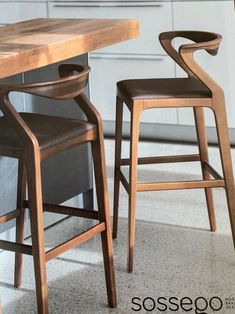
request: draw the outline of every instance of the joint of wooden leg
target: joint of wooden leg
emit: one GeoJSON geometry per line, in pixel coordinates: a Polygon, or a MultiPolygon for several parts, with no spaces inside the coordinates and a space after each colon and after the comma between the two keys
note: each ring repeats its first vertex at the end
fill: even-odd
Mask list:
{"type": "Polygon", "coordinates": [[[120,180],[124,187],[127,192],[128,194],[129,192],[129,184],[121,170],[119,170],[120,180]]]}
{"type": "Polygon", "coordinates": [[[211,165],[207,162],[203,162],[203,164],[202,164],[205,170],[209,172],[212,177],[217,180],[223,180],[223,178],[211,165]]]}

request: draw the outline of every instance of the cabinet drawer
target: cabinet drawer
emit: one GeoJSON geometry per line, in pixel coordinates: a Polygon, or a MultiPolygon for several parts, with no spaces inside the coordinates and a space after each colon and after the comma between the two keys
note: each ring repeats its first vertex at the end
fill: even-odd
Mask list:
{"type": "Polygon", "coordinates": [[[154,54],[155,53],[160,54],[165,53],[158,42],[158,35],[161,31],[172,30],[171,6],[171,2],[160,2],[152,1],[134,2],[130,1],[120,2],[105,1],[107,2],[93,1],[79,2],[53,2],[49,3],[49,17],[86,18],[105,18],[128,19],[137,19],[140,23],[140,36],[136,39],[131,40],[126,42],[102,49],[103,52],[115,52],[122,53],[129,52],[154,54]]]}
{"type": "MultiPolygon", "coordinates": [[[[172,60],[166,56],[162,56],[150,55],[146,56],[140,55],[130,55],[124,54],[120,55],[112,54],[100,54],[91,54],[90,58],[91,72],[91,98],[95,105],[101,113],[103,120],[115,121],[116,82],[120,80],[132,78],[174,77],[174,68],[172,60]]],[[[165,115],[165,109],[151,109],[144,112],[141,118],[141,122],[177,123],[177,116],[176,109],[172,109],[170,115],[165,115]]],[[[124,120],[129,121],[130,117],[129,112],[125,107],[124,116],[124,120]]]]}
{"type": "Polygon", "coordinates": [[[36,2],[32,3],[28,2],[0,2],[0,24],[6,24],[13,23],[24,20],[36,18],[41,17],[47,17],[47,7],[46,3],[42,3],[36,2]]]}

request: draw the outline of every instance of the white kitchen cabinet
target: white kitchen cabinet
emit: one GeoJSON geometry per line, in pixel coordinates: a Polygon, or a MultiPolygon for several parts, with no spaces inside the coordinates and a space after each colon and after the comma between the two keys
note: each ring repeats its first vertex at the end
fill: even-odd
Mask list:
{"type": "MultiPolygon", "coordinates": [[[[183,71],[167,58],[158,40],[159,33],[164,31],[185,29],[192,30],[206,30],[222,34],[224,38],[218,56],[213,57],[204,52],[197,54],[198,61],[224,89],[227,107],[229,128],[235,128],[235,108],[233,104],[235,97],[235,82],[233,73],[235,73],[235,49],[235,36],[233,0],[215,1],[132,1],[56,1],[49,1],[49,17],[100,18],[137,18],[140,22],[140,36],[136,39],[106,48],[90,55],[90,64],[92,69],[91,78],[91,98],[100,110],[104,121],[115,121],[115,105],[116,81],[128,78],[163,77],[185,76],[183,71]]],[[[170,110],[168,115],[163,109],[157,110],[153,113],[153,109],[144,113],[141,122],[153,124],[155,123],[194,126],[192,108],[170,110]]],[[[214,126],[214,119],[213,114],[210,109],[206,110],[206,120],[207,126],[214,126]]],[[[129,116],[125,113],[124,120],[129,121],[129,116]]]]}
{"type": "MultiPolygon", "coordinates": [[[[233,1],[204,1],[186,2],[188,1],[174,2],[173,4],[174,20],[174,30],[184,30],[182,29],[195,30],[200,30],[216,32],[222,35],[223,39],[217,56],[213,57],[205,52],[201,53],[199,51],[196,55],[198,61],[207,72],[221,85],[224,90],[227,108],[228,123],[230,128],[235,128],[235,81],[234,77],[235,69],[235,27],[234,6],[233,1]]],[[[186,109],[179,109],[178,123],[181,124],[190,125],[194,124],[192,110],[188,108],[186,109]]],[[[206,113],[206,122],[208,126],[214,126],[214,118],[212,112],[208,109],[206,113]]],[[[182,70],[177,66],[176,73],[177,76],[182,76],[182,70]]]]}
{"type": "MultiPolygon", "coordinates": [[[[107,121],[115,121],[116,82],[120,80],[131,78],[140,78],[163,77],[174,77],[174,70],[173,61],[168,56],[128,54],[110,54],[98,53],[90,55],[91,75],[91,98],[94,103],[100,110],[103,119],[107,121]]],[[[172,108],[170,116],[165,114],[165,109],[157,109],[157,113],[155,109],[151,109],[144,112],[141,117],[141,122],[162,123],[170,123],[175,124],[177,120],[177,110],[172,108]],[[153,110],[155,111],[153,115],[153,110]]],[[[124,121],[130,121],[129,111],[124,105],[124,121]]]]}
{"type": "Polygon", "coordinates": [[[146,1],[101,1],[77,1],[73,2],[69,1],[65,2],[53,1],[49,3],[49,17],[84,18],[105,18],[128,19],[135,19],[139,20],[140,26],[140,34],[138,38],[134,39],[102,49],[101,51],[107,53],[121,53],[154,54],[165,54],[165,53],[158,41],[157,35],[161,32],[167,30],[172,30],[172,2],[146,1]]]}
{"type": "MultiPolygon", "coordinates": [[[[198,58],[203,67],[215,78],[225,91],[229,126],[234,134],[235,143],[235,107],[233,103],[235,88],[234,74],[235,70],[235,25],[233,0],[205,0],[199,1],[165,0],[146,0],[135,1],[115,0],[88,0],[84,1],[70,0],[17,0],[0,0],[0,24],[15,22],[21,20],[38,17],[91,18],[132,18],[140,20],[140,34],[138,38],[105,48],[89,55],[92,70],[91,77],[91,99],[101,111],[105,126],[106,121],[114,123],[115,115],[115,107],[116,81],[130,77],[178,77],[184,75],[180,69],[168,58],[158,42],[158,34],[164,31],[181,29],[204,30],[221,33],[224,38],[218,56],[212,57],[203,52],[198,58]]],[[[142,121],[152,127],[158,123],[158,133],[160,124],[164,133],[167,129],[167,125],[176,126],[180,131],[180,126],[192,127],[194,124],[192,110],[188,109],[174,109],[166,114],[164,110],[147,111],[143,114],[142,121]]],[[[214,121],[212,113],[208,111],[206,117],[208,126],[214,126],[214,121]]],[[[125,121],[130,120],[125,114],[125,121]]]]}
{"type": "MultiPolygon", "coordinates": [[[[116,81],[130,78],[169,77],[175,77],[174,64],[166,54],[162,48],[158,40],[158,34],[163,31],[168,30],[172,30],[173,25],[172,16],[172,3],[164,1],[88,1],[65,2],[56,1],[49,1],[49,17],[86,18],[117,18],[138,19],[140,23],[140,36],[136,39],[114,45],[90,54],[90,63],[92,71],[90,76],[91,94],[91,99],[97,107],[101,114],[104,121],[115,121],[116,81]]],[[[166,123],[177,124],[177,109],[172,109],[170,115],[166,115],[164,109],[160,109],[153,114],[153,108],[143,113],[141,121],[149,123],[166,123]]],[[[129,115],[127,109],[124,113],[124,120],[129,121],[129,115]]]]}
{"type": "Polygon", "coordinates": [[[0,24],[8,24],[39,17],[47,17],[47,2],[45,1],[30,1],[32,2],[27,1],[21,2],[23,1],[0,1],[0,24]]]}

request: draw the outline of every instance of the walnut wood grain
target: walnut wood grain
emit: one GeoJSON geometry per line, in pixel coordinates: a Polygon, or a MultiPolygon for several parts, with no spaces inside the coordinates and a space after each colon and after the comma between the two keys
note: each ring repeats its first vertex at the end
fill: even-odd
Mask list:
{"type": "Polygon", "coordinates": [[[0,47],[0,78],[9,76],[37,68],[74,57],[100,48],[124,41],[138,36],[138,20],[100,19],[76,19],[40,18],[5,26],[0,28],[0,36],[1,40],[0,47]]]}
{"type": "Polygon", "coordinates": [[[128,272],[133,271],[133,262],[135,235],[136,192],[204,188],[211,232],[216,230],[216,223],[212,193],[212,188],[219,187],[225,187],[234,246],[235,248],[235,200],[233,172],[224,94],[221,88],[197,62],[194,53],[199,50],[204,50],[211,55],[217,54],[222,38],[220,34],[198,31],[173,31],[159,34],[159,39],[166,52],[187,74],[187,78],[126,79],[117,83],[116,119],[115,152],[114,192],[113,221],[113,238],[117,238],[118,222],[119,188],[121,182],[129,196],[128,252],[128,272]],[[167,162],[182,162],[189,161],[192,156],[188,158],[184,156],[138,157],[139,130],[140,116],[143,111],[152,108],[179,108],[183,107],[193,107],[199,153],[194,159],[200,161],[203,180],[137,183],[137,164],[149,164],[167,162]],[[210,108],[214,114],[223,173],[221,177],[209,162],[207,136],[204,118],[204,107],[210,108]],[[130,151],[129,158],[122,159],[121,155],[123,108],[124,102],[131,114],[130,129],[130,151]],[[185,43],[176,49],[173,42],[176,37],[184,38],[193,41],[193,43],[185,43]],[[121,170],[122,165],[129,165],[129,181],[128,183],[121,170]]]}
{"type": "Polygon", "coordinates": [[[60,79],[53,81],[47,81],[35,83],[19,84],[0,84],[0,108],[4,115],[1,119],[0,129],[0,154],[20,159],[18,176],[17,209],[0,217],[0,223],[17,217],[16,243],[0,240],[0,248],[16,252],[15,267],[15,286],[17,287],[21,284],[22,272],[22,254],[33,254],[38,312],[40,314],[48,314],[48,292],[46,272],[46,261],[82,242],[86,241],[100,232],[101,236],[108,302],[110,307],[115,307],[117,303],[111,233],[107,180],[105,161],[103,128],[101,116],[93,105],[83,93],[88,81],[89,67],[81,65],[63,64],[58,67],[60,79]],[[43,204],[42,199],[41,168],[42,160],[56,154],[89,141],[91,143],[97,195],[98,211],[90,211],[86,209],[78,209],[52,204],[43,204]],[[78,119],[62,118],[53,116],[39,115],[35,113],[19,114],[12,105],[8,95],[11,91],[15,91],[57,99],[74,99],[88,118],[84,121],[78,119]],[[45,249],[43,215],[44,210],[81,217],[91,218],[100,221],[97,225],[81,233],[46,253],[45,249]],[[23,244],[24,210],[25,206],[29,207],[32,238],[32,248],[23,244]],[[28,188],[28,201],[24,201],[26,180],[28,188]],[[91,137],[90,130],[94,131],[91,137]],[[18,152],[14,149],[18,146],[18,152]]]}
{"type": "MultiPolygon", "coordinates": [[[[0,150],[1,156],[11,156],[20,160],[18,187],[17,210],[11,212],[0,217],[0,224],[8,220],[17,217],[16,244],[8,241],[0,241],[0,247],[16,252],[15,267],[15,286],[17,287],[21,284],[22,272],[22,254],[33,254],[36,287],[38,314],[48,314],[48,293],[46,273],[46,261],[52,258],[77,244],[85,241],[101,232],[102,246],[108,303],[111,308],[117,305],[113,257],[106,169],[105,161],[103,129],[101,116],[93,105],[82,92],[87,84],[89,69],[82,66],[65,64],[59,67],[60,80],[33,84],[5,84],[0,86],[0,108],[4,114],[1,125],[6,124],[4,129],[14,133],[11,144],[7,134],[0,132],[3,139],[8,138],[7,145],[0,141],[0,150]],[[41,179],[41,161],[46,158],[88,141],[91,142],[97,195],[98,212],[90,212],[86,210],[77,209],[65,207],[47,205],[43,209],[41,179]],[[35,114],[31,119],[18,113],[12,105],[7,94],[12,91],[23,92],[55,99],[69,99],[74,98],[90,122],[85,122],[86,126],[90,123],[91,128],[82,127],[78,133],[72,135],[57,144],[51,139],[45,147],[36,136],[37,131],[33,126],[29,127],[30,120],[36,126],[45,125],[37,122],[43,118],[35,114]],[[65,242],[48,252],[45,252],[43,223],[43,213],[45,209],[56,212],[99,220],[99,224],[77,236],[65,242]],[[27,177],[28,187],[28,206],[30,210],[30,219],[32,235],[32,247],[23,244],[24,208],[25,181],[27,177]],[[74,72],[78,72],[77,76],[74,72]]],[[[134,20],[94,19],[36,19],[5,26],[0,29],[1,42],[0,47],[0,78],[6,77],[61,61],[113,44],[136,37],[138,33],[138,22],[134,20]]],[[[48,124],[52,124],[52,116],[48,124]]],[[[59,125],[66,125],[65,121],[59,125]]],[[[62,136],[66,132],[60,132],[62,136]]],[[[49,139],[46,135],[42,137],[49,139]]]]}

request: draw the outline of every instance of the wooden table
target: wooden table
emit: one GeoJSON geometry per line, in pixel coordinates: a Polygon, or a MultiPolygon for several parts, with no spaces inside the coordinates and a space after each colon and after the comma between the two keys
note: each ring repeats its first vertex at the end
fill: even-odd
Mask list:
{"type": "MultiPolygon", "coordinates": [[[[40,18],[9,25],[0,28],[0,78],[5,78],[20,73],[26,72],[25,76],[31,78],[27,71],[36,69],[78,56],[82,55],[94,50],[136,37],[138,34],[138,21],[134,20],[94,19],[58,19],[40,18]]],[[[46,175],[43,185],[44,200],[50,202],[56,202],[60,203],[78,194],[88,190],[88,185],[83,184],[88,179],[79,173],[78,166],[82,167],[85,173],[89,162],[85,163],[88,159],[87,150],[69,153],[69,157],[54,156],[52,161],[48,159],[48,163],[43,170],[44,178],[46,175]],[[70,162],[63,163],[64,158],[70,158],[70,162]],[[72,167],[76,168],[72,173],[68,174],[72,167]],[[65,164],[70,165],[70,169],[65,169],[65,164]],[[82,165],[80,163],[82,154],[82,165]],[[79,184],[83,187],[79,189],[79,184]],[[60,177],[57,176],[60,171],[60,177]]],[[[12,173],[13,164],[8,162],[4,163],[1,159],[0,166],[0,170],[1,176],[0,181],[2,188],[0,192],[1,205],[0,214],[6,211],[6,207],[10,209],[14,207],[14,197],[15,187],[13,178],[4,176],[4,174],[12,173]],[[8,185],[2,184],[5,180],[10,183],[8,185]]],[[[41,79],[40,74],[44,80],[45,68],[39,74],[37,69],[37,80],[41,79]]],[[[54,106],[52,110],[57,115],[57,106],[54,106]]],[[[67,105],[64,110],[69,110],[67,105]]],[[[48,108],[44,104],[43,108],[48,108]]]]}
{"type": "Polygon", "coordinates": [[[130,39],[138,36],[138,22],[135,20],[96,19],[58,19],[40,18],[6,26],[0,28],[0,78],[9,76],[37,68],[89,52],[94,50],[130,39]]]}

